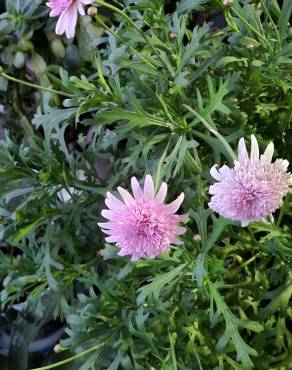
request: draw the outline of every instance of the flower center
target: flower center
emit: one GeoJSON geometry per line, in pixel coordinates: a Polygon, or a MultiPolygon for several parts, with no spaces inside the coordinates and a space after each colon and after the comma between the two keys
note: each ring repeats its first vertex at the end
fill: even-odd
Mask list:
{"type": "Polygon", "coordinates": [[[133,226],[135,229],[137,234],[141,236],[142,237],[146,237],[152,236],[156,233],[156,236],[161,235],[161,230],[159,230],[159,229],[156,217],[156,213],[154,209],[148,208],[139,209],[140,207],[136,209],[135,209],[133,213],[134,217],[134,221],[133,226]]]}

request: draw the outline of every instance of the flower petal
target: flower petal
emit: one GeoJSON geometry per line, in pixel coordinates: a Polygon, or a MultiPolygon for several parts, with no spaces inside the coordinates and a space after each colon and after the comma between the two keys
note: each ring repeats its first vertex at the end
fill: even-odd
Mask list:
{"type": "Polygon", "coordinates": [[[210,173],[212,177],[218,181],[223,181],[224,177],[221,173],[217,170],[218,164],[214,164],[210,170],[210,173]]]}
{"type": "Polygon", "coordinates": [[[177,199],[172,202],[173,203],[168,204],[168,206],[172,212],[173,213],[175,213],[180,207],[184,199],[184,193],[181,193],[177,199]]]}
{"type": "Polygon", "coordinates": [[[255,136],[253,135],[251,135],[251,150],[250,159],[254,161],[260,160],[259,159],[259,148],[257,140],[255,136]]]}
{"type": "Polygon", "coordinates": [[[267,147],[265,151],[261,157],[261,162],[266,162],[264,161],[271,163],[274,151],[274,146],[273,142],[270,142],[267,147]]]}
{"type": "Polygon", "coordinates": [[[135,199],[139,199],[141,196],[142,198],[143,192],[138,181],[137,181],[136,177],[132,177],[131,180],[131,185],[133,193],[135,199]]]}
{"type": "Polygon", "coordinates": [[[178,235],[182,235],[185,234],[185,233],[187,229],[186,228],[181,226],[177,226],[176,230],[176,234],[178,235]]]}
{"type": "Polygon", "coordinates": [[[117,242],[118,242],[119,238],[120,237],[114,236],[110,236],[105,238],[106,242],[110,243],[117,242]]]}
{"type": "Polygon", "coordinates": [[[109,192],[107,192],[107,198],[105,199],[105,203],[109,209],[115,210],[122,209],[120,208],[124,207],[124,203],[109,192]]]}
{"type": "Polygon", "coordinates": [[[146,175],[144,186],[144,195],[149,199],[154,199],[154,186],[153,181],[151,175],[146,175]]]}
{"type": "Polygon", "coordinates": [[[248,153],[246,147],[244,138],[242,138],[239,140],[238,149],[238,161],[244,164],[248,161],[249,158],[248,153]]]}
{"type": "Polygon", "coordinates": [[[276,164],[281,167],[284,171],[286,171],[289,165],[289,161],[288,160],[278,159],[275,161],[275,165],[276,164]]]}
{"type": "Polygon", "coordinates": [[[111,229],[112,225],[112,223],[110,222],[99,222],[101,223],[97,223],[100,228],[105,229],[111,229]]]}
{"type": "Polygon", "coordinates": [[[122,197],[126,205],[128,205],[128,206],[134,203],[135,201],[134,199],[128,191],[121,187],[118,187],[117,189],[122,197]]]}
{"type": "Polygon", "coordinates": [[[66,28],[66,24],[63,20],[65,16],[66,11],[63,11],[60,15],[57,22],[55,29],[55,31],[57,35],[61,35],[65,32],[66,28]]]}
{"type": "Polygon", "coordinates": [[[167,194],[167,190],[168,188],[166,183],[164,182],[163,182],[155,198],[155,201],[162,203],[163,203],[165,199],[167,194]]]}
{"type": "Polygon", "coordinates": [[[171,243],[171,244],[180,245],[184,244],[184,242],[177,238],[176,238],[172,240],[171,243]]]}
{"type": "Polygon", "coordinates": [[[77,13],[78,15],[76,4],[72,3],[69,7],[62,11],[62,12],[59,17],[56,27],[55,32],[56,30],[56,34],[60,35],[64,33],[65,31],[67,39],[73,38],[75,35],[75,31],[77,20],[77,13]]]}
{"type": "Polygon", "coordinates": [[[102,210],[101,215],[105,218],[110,220],[112,218],[113,214],[113,212],[109,210],[102,210]]]}

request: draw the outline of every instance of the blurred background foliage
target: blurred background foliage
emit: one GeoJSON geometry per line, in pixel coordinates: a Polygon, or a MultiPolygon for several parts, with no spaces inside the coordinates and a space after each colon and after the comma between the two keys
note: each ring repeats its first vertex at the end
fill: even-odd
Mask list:
{"type": "Polygon", "coordinates": [[[72,370],[109,369],[191,370],[196,369],[290,369],[292,364],[291,313],[292,280],[291,195],[287,197],[273,224],[251,224],[247,229],[218,217],[208,209],[209,168],[214,164],[233,163],[221,142],[208,131],[204,121],[220,133],[235,150],[238,138],[256,134],[262,150],[272,139],[276,148],[276,157],[291,160],[292,56],[291,0],[236,1],[228,7],[222,1],[194,0],[167,1],[157,0],[130,0],[105,2],[96,1],[97,15],[79,17],[76,39],[70,40],[54,35],[54,19],[48,17],[48,9],[42,1],[0,1],[0,86],[2,137],[0,144],[0,216],[1,338],[0,349],[4,369],[23,370],[43,366],[72,370]],[[121,184],[127,188],[131,175],[142,179],[147,172],[153,174],[157,187],[162,180],[169,183],[169,200],[183,190],[187,196],[182,208],[190,214],[183,246],[173,247],[171,252],[156,259],[134,262],[118,256],[116,248],[104,243],[104,237],[97,227],[106,192],[121,184]],[[195,117],[186,106],[199,113],[195,117]]]}

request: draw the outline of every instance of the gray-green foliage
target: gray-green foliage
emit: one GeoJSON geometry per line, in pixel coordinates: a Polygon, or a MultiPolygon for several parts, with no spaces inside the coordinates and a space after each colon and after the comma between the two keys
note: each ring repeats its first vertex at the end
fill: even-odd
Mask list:
{"type": "MultiPolygon", "coordinates": [[[[0,275],[3,280],[1,303],[4,313],[14,303],[25,301],[25,310],[39,318],[50,307],[54,315],[67,323],[66,333],[61,344],[68,349],[63,357],[94,348],[68,365],[70,369],[158,369],[278,369],[291,367],[291,305],[292,286],[291,267],[292,245],[291,231],[292,201],[287,197],[273,224],[256,223],[245,228],[215,215],[208,207],[208,187],[212,180],[208,170],[214,163],[231,163],[230,152],[206,127],[221,134],[234,150],[239,137],[255,133],[262,148],[273,139],[278,157],[291,158],[291,27],[288,23],[291,12],[291,1],[285,0],[281,11],[276,1],[262,1],[260,6],[251,1],[234,1],[234,7],[224,8],[221,1],[178,1],[175,5],[161,0],[125,1],[123,6],[136,28],[118,13],[105,13],[103,6],[90,24],[103,32],[98,38],[91,28],[90,35],[80,31],[77,36],[79,48],[86,41],[90,53],[77,63],[70,58],[78,48],[73,42],[67,44],[65,61],[55,60],[44,45],[41,58],[32,44],[26,56],[32,63],[32,72],[39,83],[67,94],[67,98],[48,93],[30,99],[34,117],[21,100],[28,88],[19,86],[8,91],[6,99],[14,102],[14,110],[7,119],[8,124],[13,118],[17,121],[0,145],[1,240],[0,275]],[[182,238],[184,244],[155,259],[132,262],[126,257],[118,257],[116,248],[104,243],[104,236],[97,227],[106,192],[121,184],[128,186],[131,175],[141,179],[148,172],[154,176],[156,187],[162,180],[169,183],[169,200],[183,190],[186,196],[182,211],[189,212],[187,232],[182,238]],[[229,25],[221,30],[213,30],[211,21],[198,23],[197,12],[207,10],[212,13],[215,9],[224,12],[229,25]],[[59,195],[62,188],[71,194],[71,201],[63,202],[59,195]],[[37,66],[43,60],[46,66],[39,76],[37,66]],[[27,135],[27,125],[32,122],[33,134],[27,135]],[[78,178],[79,170],[85,171],[86,180],[78,178]],[[53,297],[49,302],[42,299],[45,293],[53,297]],[[187,106],[199,114],[194,115],[187,106]]],[[[26,38],[36,41],[36,35],[27,31],[29,22],[48,33],[38,2],[23,13],[22,2],[7,1],[7,11],[1,18],[0,29],[5,29],[6,47],[0,53],[6,71],[21,77],[25,76],[25,66],[13,65],[13,55],[26,38]],[[11,36],[19,39],[18,43],[9,44],[11,36]],[[18,19],[16,31],[10,23],[18,19]],[[38,14],[32,22],[30,14],[38,14]]]]}

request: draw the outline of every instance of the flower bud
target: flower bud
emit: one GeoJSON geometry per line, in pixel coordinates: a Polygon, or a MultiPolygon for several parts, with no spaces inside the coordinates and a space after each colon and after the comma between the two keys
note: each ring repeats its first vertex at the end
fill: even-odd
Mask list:
{"type": "Polygon", "coordinates": [[[13,63],[16,68],[19,69],[23,67],[25,63],[25,54],[24,56],[23,52],[19,51],[15,54],[14,58],[13,63]]]}
{"type": "Polygon", "coordinates": [[[87,10],[87,15],[89,16],[93,16],[97,15],[98,12],[96,7],[91,6],[91,8],[90,6],[87,10]]]}
{"type": "Polygon", "coordinates": [[[235,0],[224,0],[223,3],[224,6],[229,7],[233,5],[234,1],[235,0]]]}
{"type": "Polygon", "coordinates": [[[56,57],[60,58],[64,58],[65,54],[65,48],[62,42],[59,38],[55,38],[51,43],[51,48],[52,52],[56,57]]]}

